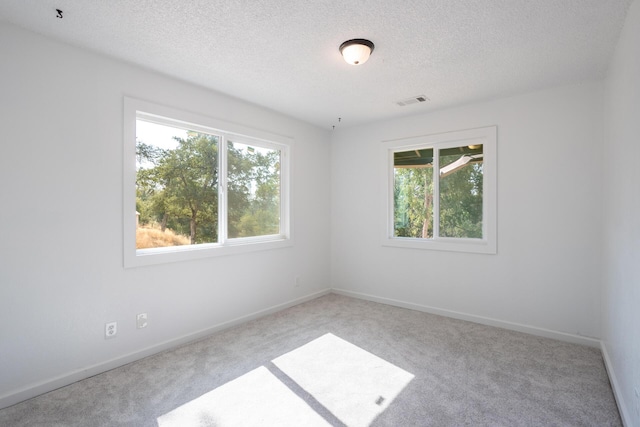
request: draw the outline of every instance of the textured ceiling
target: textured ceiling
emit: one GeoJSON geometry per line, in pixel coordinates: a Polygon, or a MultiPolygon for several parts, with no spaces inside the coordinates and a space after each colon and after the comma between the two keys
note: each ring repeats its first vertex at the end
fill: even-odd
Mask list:
{"type": "Polygon", "coordinates": [[[630,0],[322,0],[311,2],[296,0],[91,0],[1,0],[0,19],[65,42],[93,50],[258,104],[328,129],[406,115],[583,80],[603,77],[623,24],[630,0]],[[342,60],[337,47],[350,38],[367,38],[375,42],[375,50],[368,63],[351,67],[342,60]],[[395,102],[417,95],[426,95],[431,101],[400,107],[395,102]],[[63,11],[63,19],[56,18],[56,8],[63,11]]]}

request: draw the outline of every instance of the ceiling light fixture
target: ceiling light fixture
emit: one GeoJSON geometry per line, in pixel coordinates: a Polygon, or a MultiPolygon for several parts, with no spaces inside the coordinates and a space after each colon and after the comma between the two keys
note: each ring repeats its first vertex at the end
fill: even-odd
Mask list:
{"type": "Polygon", "coordinates": [[[352,65],[359,65],[365,63],[369,58],[374,49],[374,45],[371,41],[364,39],[354,39],[343,42],[340,46],[339,49],[345,61],[352,65]]]}

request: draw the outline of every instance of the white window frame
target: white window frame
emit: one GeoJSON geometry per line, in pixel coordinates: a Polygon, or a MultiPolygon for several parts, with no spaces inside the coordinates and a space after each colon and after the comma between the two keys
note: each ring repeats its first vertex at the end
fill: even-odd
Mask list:
{"type": "Polygon", "coordinates": [[[406,248],[493,254],[497,252],[497,126],[485,127],[382,142],[380,153],[381,181],[381,238],[383,246],[406,248]],[[433,167],[435,172],[439,170],[438,149],[483,144],[483,235],[482,239],[439,237],[439,179],[434,179],[434,238],[424,238],[394,237],[394,153],[426,148],[434,148],[433,167]]]}
{"type": "Polygon", "coordinates": [[[127,268],[235,254],[288,247],[293,245],[293,239],[291,215],[291,169],[294,143],[293,139],[194,113],[129,97],[124,97],[123,174],[123,217],[124,267],[127,268]],[[202,244],[143,249],[136,249],[136,122],[138,118],[157,123],[215,135],[219,137],[218,174],[218,216],[218,242],[202,244]],[[227,142],[229,138],[234,142],[281,150],[280,185],[280,233],[275,235],[234,238],[227,238],[226,173],[227,142]]]}

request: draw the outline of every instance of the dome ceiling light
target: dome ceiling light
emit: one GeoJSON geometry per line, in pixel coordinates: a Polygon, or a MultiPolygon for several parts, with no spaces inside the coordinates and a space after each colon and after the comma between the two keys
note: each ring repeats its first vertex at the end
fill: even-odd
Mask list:
{"type": "Polygon", "coordinates": [[[359,65],[365,63],[369,58],[374,49],[374,43],[365,39],[352,39],[342,43],[339,48],[340,51],[345,61],[352,65],[359,65]]]}

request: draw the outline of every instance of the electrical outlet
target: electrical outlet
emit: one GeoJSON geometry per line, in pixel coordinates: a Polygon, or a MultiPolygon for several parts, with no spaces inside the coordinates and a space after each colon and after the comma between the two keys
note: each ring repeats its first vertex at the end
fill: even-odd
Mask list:
{"type": "Polygon", "coordinates": [[[148,320],[147,322],[148,316],[147,318],[147,313],[139,313],[136,318],[137,324],[137,328],[139,329],[146,328],[148,325],[148,320]]]}
{"type": "Polygon", "coordinates": [[[110,322],[105,324],[105,337],[106,339],[113,338],[117,335],[117,322],[110,322]]]}

